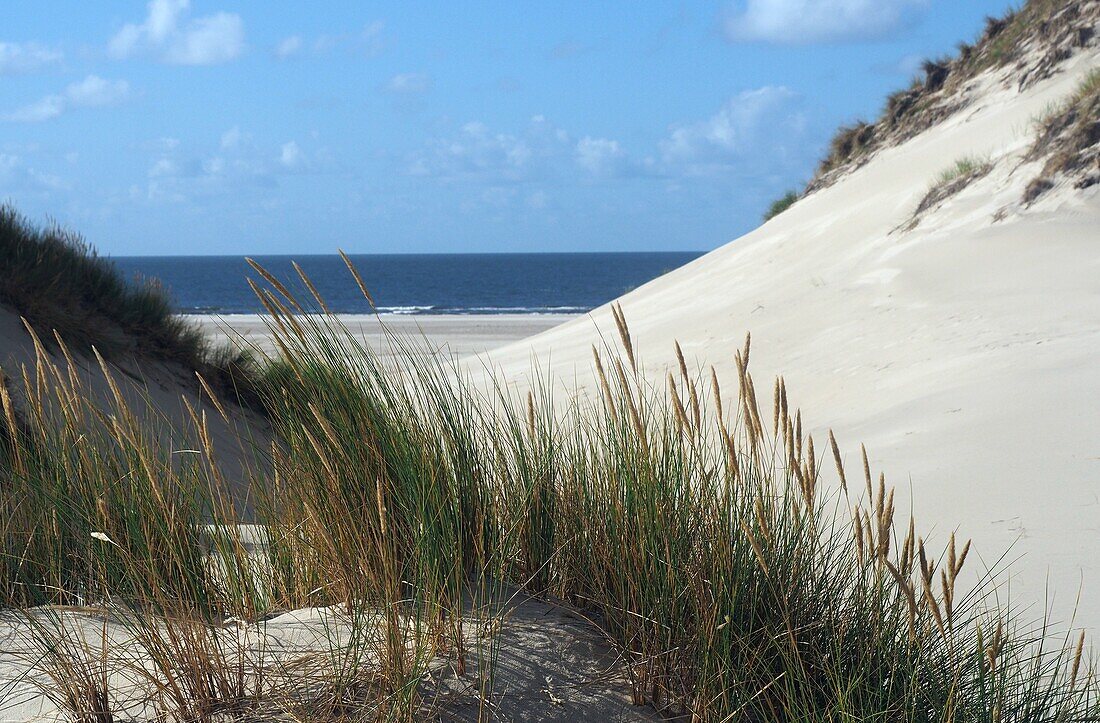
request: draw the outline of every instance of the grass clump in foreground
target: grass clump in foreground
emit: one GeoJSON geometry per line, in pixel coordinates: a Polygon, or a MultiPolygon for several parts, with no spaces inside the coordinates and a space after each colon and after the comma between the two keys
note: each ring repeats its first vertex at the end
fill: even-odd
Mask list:
{"type": "MultiPolygon", "coordinates": [[[[252,548],[223,494],[210,439],[180,464],[157,431],[130,426],[121,402],[100,409],[47,365],[27,372],[26,386],[42,415],[10,428],[0,505],[5,567],[3,603],[18,606],[42,602],[77,604],[120,617],[133,643],[99,655],[105,644],[66,633],[75,622],[56,607],[32,609],[34,645],[50,654],[47,668],[73,720],[110,720],[87,706],[135,715],[103,671],[113,654],[129,661],[155,715],[189,721],[262,714],[308,720],[410,720],[432,714],[431,662],[445,659],[460,678],[478,652],[468,641],[470,596],[508,584],[588,610],[620,652],[634,702],[698,721],[1071,721],[1100,717],[1100,696],[1082,640],[1057,640],[1046,627],[1030,627],[993,602],[990,576],[969,587],[962,581],[970,547],[953,541],[938,555],[918,535],[913,521],[895,526],[893,494],[864,458],[859,479],[849,479],[835,440],[815,446],[779,379],[768,410],[760,404],[749,367],[749,344],[737,351],[734,390],[688,367],[677,347],[678,368],[662,382],[644,376],[625,320],[617,309],[621,347],[593,349],[594,391],[561,406],[544,382],[518,398],[503,383],[485,388],[469,382],[462,371],[396,336],[397,368],[388,365],[328,314],[306,314],[277,284],[257,287],[280,349],[263,389],[278,439],[252,481],[263,498],[252,548]],[[265,620],[282,611],[310,607],[324,633],[321,648],[291,657],[265,644],[265,620]],[[840,489],[823,490],[822,457],[836,465],[840,489]]],[[[473,681],[485,719],[509,696],[494,687],[473,681]]]]}

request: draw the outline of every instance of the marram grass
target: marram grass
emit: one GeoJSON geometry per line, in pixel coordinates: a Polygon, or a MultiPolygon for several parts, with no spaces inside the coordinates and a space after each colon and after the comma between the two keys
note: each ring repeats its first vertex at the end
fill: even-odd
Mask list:
{"type": "Polygon", "coordinates": [[[596,388],[563,404],[540,373],[528,392],[469,382],[461,367],[391,334],[397,362],[384,361],[325,312],[322,300],[297,301],[260,268],[255,288],[267,308],[279,355],[269,361],[260,386],[276,438],[251,473],[258,527],[239,526],[200,411],[180,430],[141,420],[118,394],[97,400],[47,354],[10,385],[25,402],[18,410],[5,389],[5,451],[0,499],[5,605],[27,610],[32,647],[42,652],[50,695],[74,721],[106,721],[133,714],[103,666],[136,669],[150,719],[201,720],[263,716],[293,720],[412,720],[439,713],[425,681],[439,659],[463,676],[472,657],[490,656],[471,684],[486,720],[498,712],[491,644],[471,645],[467,626],[475,602],[508,586],[567,602],[595,619],[621,654],[632,700],[677,718],[700,721],[1077,721],[1100,719],[1097,684],[1083,637],[1059,637],[995,604],[990,574],[967,586],[960,579],[975,553],[952,537],[944,550],[930,550],[912,520],[895,521],[893,490],[872,474],[865,452],[859,470],[845,469],[837,440],[809,438],[780,378],[762,400],[749,369],[750,344],[733,352],[738,372],[733,389],[722,388],[712,370],[694,371],[676,348],[677,362],[664,380],[645,377],[622,310],[614,309],[621,342],[592,350],[596,388]],[[265,621],[279,612],[311,608],[324,642],[309,658],[291,659],[265,647],[265,621]],[[120,619],[128,642],[119,651],[75,633],[64,605],[120,619]],[[194,440],[192,454],[173,455],[172,439],[194,440]]]}

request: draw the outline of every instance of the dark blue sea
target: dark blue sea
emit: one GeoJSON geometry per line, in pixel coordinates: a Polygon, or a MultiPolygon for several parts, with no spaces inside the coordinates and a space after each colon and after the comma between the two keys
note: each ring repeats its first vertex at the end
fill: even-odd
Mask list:
{"type": "MultiPolygon", "coordinates": [[[[586,312],[702,255],[698,252],[661,252],[655,253],[446,254],[430,255],[354,255],[352,259],[382,313],[417,314],[576,313],[586,312]]],[[[260,280],[241,256],[175,256],[171,257],[114,257],[114,262],[126,276],[156,277],[167,287],[179,312],[201,314],[261,313],[263,309],[246,282],[246,276],[260,280]]],[[[368,313],[372,311],[339,256],[259,256],[254,258],[302,299],[311,298],[290,265],[293,259],[305,270],[332,311],[339,313],[368,313]]]]}

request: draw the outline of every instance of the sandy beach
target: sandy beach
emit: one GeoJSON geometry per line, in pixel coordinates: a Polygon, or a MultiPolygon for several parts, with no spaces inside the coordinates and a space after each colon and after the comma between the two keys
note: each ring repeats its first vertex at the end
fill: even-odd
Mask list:
{"type": "MultiPolygon", "coordinates": [[[[342,323],[382,354],[389,355],[390,351],[382,330],[383,324],[398,334],[413,337],[420,335],[437,351],[459,357],[478,355],[538,334],[580,317],[567,314],[433,315],[380,315],[340,314],[342,323]]],[[[195,315],[187,317],[200,325],[215,343],[222,343],[229,339],[240,340],[268,353],[274,350],[270,335],[261,316],[243,315],[195,315]]]]}

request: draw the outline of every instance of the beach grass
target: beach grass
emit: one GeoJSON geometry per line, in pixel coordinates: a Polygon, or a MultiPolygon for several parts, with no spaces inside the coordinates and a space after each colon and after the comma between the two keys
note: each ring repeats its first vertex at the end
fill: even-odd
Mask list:
{"type": "Polygon", "coordinates": [[[763,217],[765,222],[785,211],[797,201],[800,197],[798,192],[794,190],[790,190],[783,195],[772,202],[769,206],[763,217]]]}
{"type": "MultiPolygon", "coordinates": [[[[1096,719],[1100,700],[1084,638],[1022,618],[997,597],[996,572],[966,575],[975,554],[953,535],[939,551],[924,542],[913,520],[895,521],[894,491],[872,473],[865,451],[853,474],[837,441],[811,439],[780,378],[762,404],[749,369],[750,343],[734,352],[738,375],[730,390],[709,370],[690,368],[677,348],[672,373],[660,381],[645,376],[624,315],[616,309],[620,340],[592,350],[597,388],[561,402],[549,377],[533,369],[530,391],[471,383],[462,367],[425,350],[416,340],[390,335],[398,363],[386,362],[313,301],[294,299],[260,268],[256,284],[280,352],[268,365],[261,388],[276,436],[267,460],[251,471],[259,525],[240,526],[200,411],[183,431],[138,421],[120,394],[97,400],[41,345],[38,366],[13,382],[30,413],[7,412],[0,525],[5,570],[0,601],[35,620],[27,635],[46,664],[46,689],[74,721],[109,720],[132,714],[105,668],[135,670],[148,715],[191,721],[260,714],[304,720],[413,720],[436,713],[426,682],[441,659],[459,676],[492,645],[471,645],[466,624],[478,601],[509,587],[557,600],[589,616],[619,652],[631,700],[674,717],[704,721],[1067,721],[1096,719]],[[293,610],[311,610],[323,644],[305,662],[284,657],[264,644],[271,616],[293,610]],[[76,632],[70,607],[115,621],[126,643],[76,632]],[[186,450],[170,440],[198,439],[186,450]]],[[[499,696],[490,660],[472,684],[491,719],[499,696]]]]}
{"type": "Polygon", "coordinates": [[[35,226],[10,205],[0,205],[0,303],[12,308],[34,328],[43,331],[43,343],[54,346],[53,330],[59,333],[76,355],[89,355],[93,346],[108,359],[136,357],[147,362],[163,361],[202,371],[213,385],[235,401],[256,405],[252,376],[258,373],[249,350],[231,344],[213,346],[197,326],[175,313],[169,292],[155,278],[125,278],[110,260],[101,256],[78,234],[59,225],[35,226]]]}
{"type": "Polygon", "coordinates": [[[950,166],[939,173],[933,183],[933,187],[940,187],[962,179],[972,178],[985,173],[991,169],[992,163],[988,157],[965,156],[958,159],[950,166]]]}
{"type": "Polygon", "coordinates": [[[1097,118],[1100,114],[1100,69],[1093,69],[1086,74],[1063,102],[1050,104],[1036,120],[1034,137],[1027,156],[1029,160],[1045,159],[1042,168],[1026,187],[1022,200],[1026,204],[1030,204],[1055,185],[1056,180],[1073,179],[1078,188],[1084,188],[1097,182],[1100,178],[1093,170],[1098,160],[1097,140],[1100,134],[1097,118]]]}
{"type": "Polygon", "coordinates": [[[922,60],[919,74],[909,85],[890,94],[879,117],[872,122],[862,121],[842,125],[836,130],[818,167],[806,190],[811,191],[828,184],[842,173],[859,165],[880,149],[899,143],[947,118],[967,103],[961,97],[967,86],[984,72],[1016,66],[1014,73],[1021,88],[1048,75],[1053,67],[1092,36],[1096,9],[1074,0],[1028,0],[998,16],[987,16],[980,34],[973,43],[960,42],[954,55],[922,60]]]}
{"type": "Polygon", "coordinates": [[[193,364],[201,363],[207,344],[201,333],[174,314],[167,292],[153,279],[124,279],[108,259],[98,256],[92,247],[77,234],[58,226],[36,227],[9,205],[0,208],[0,301],[14,308],[36,328],[57,331],[72,345],[83,352],[94,343],[104,353],[136,351],[193,364]]]}

